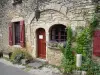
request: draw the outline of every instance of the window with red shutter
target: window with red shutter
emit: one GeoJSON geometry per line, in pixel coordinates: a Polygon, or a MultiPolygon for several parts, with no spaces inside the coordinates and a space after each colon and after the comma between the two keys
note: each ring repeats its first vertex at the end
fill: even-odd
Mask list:
{"type": "Polygon", "coordinates": [[[19,22],[14,22],[9,25],[9,44],[10,46],[15,45],[21,45],[19,46],[24,47],[25,46],[25,42],[23,41],[25,41],[24,37],[25,39],[24,34],[25,34],[24,30],[25,32],[24,25],[24,21],[17,21],[19,22]]]}
{"type": "Polygon", "coordinates": [[[25,38],[24,33],[25,35],[24,31],[25,33],[24,22],[25,21],[20,21],[20,44],[23,48],[25,45],[25,38]]]}
{"type": "Polygon", "coordinates": [[[94,33],[93,42],[93,54],[96,56],[100,56],[100,30],[96,30],[94,33]]]}

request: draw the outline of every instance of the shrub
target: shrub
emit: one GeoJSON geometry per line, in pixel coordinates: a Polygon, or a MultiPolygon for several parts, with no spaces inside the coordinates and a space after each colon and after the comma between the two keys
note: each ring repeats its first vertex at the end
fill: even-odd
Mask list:
{"type": "Polygon", "coordinates": [[[11,61],[14,63],[21,63],[21,59],[25,59],[30,60],[32,59],[32,56],[26,51],[18,49],[17,49],[12,53],[11,57],[11,61]]]}

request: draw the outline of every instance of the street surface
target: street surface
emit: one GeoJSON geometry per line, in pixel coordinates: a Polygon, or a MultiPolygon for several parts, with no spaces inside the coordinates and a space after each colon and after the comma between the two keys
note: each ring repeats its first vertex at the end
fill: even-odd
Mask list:
{"type": "Polygon", "coordinates": [[[25,72],[22,70],[18,68],[11,66],[9,66],[0,62],[0,75],[31,75],[29,73],[25,72]]]}

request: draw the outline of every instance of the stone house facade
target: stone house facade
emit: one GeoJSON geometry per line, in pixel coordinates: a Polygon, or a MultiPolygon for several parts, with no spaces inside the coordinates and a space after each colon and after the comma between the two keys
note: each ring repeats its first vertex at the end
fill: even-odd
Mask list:
{"type": "Polygon", "coordinates": [[[92,1],[93,0],[40,0],[4,0],[0,1],[0,45],[1,49],[16,48],[23,48],[23,47],[28,50],[31,55],[35,58],[39,58],[47,60],[50,64],[52,64],[59,65],[61,62],[61,57],[62,55],[60,51],[57,47],[56,45],[61,44],[65,42],[67,36],[66,31],[65,31],[68,26],[72,26],[71,27],[74,33],[77,27],[83,26],[87,26],[88,25],[87,20],[90,21],[94,12],[94,8],[95,6],[92,1]]]}

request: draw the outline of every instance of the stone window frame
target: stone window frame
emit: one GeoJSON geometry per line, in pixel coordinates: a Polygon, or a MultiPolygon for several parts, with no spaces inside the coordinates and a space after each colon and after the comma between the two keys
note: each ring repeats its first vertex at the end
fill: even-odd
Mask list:
{"type": "Polygon", "coordinates": [[[66,26],[59,24],[55,25],[50,29],[50,35],[49,33],[50,37],[49,36],[50,40],[50,41],[59,42],[65,42],[67,38],[66,27],[66,26]]]}
{"type": "MultiPolygon", "coordinates": [[[[55,50],[59,50],[60,49],[59,46],[63,46],[64,47],[66,43],[67,37],[67,35],[66,26],[62,24],[58,24],[54,25],[50,28],[49,33],[49,37],[48,48],[55,49],[55,50]],[[59,41],[55,40],[52,40],[51,37],[51,32],[53,27],[56,27],[57,26],[61,28],[60,26],[64,27],[63,30],[64,32],[65,30],[66,36],[65,35],[66,38],[62,40],[60,38],[59,41]]],[[[60,36],[61,36],[61,35],[60,34],[60,36]]]]}
{"type": "Polygon", "coordinates": [[[15,17],[17,18],[13,18],[9,24],[9,46],[20,47],[25,47],[25,20],[21,17],[15,17]],[[13,26],[15,22],[20,22],[20,30],[19,28],[20,32],[20,44],[19,45],[15,45],[13,41],[13,31],[14,27],[13,29],[14,26],[13,26]]]}

